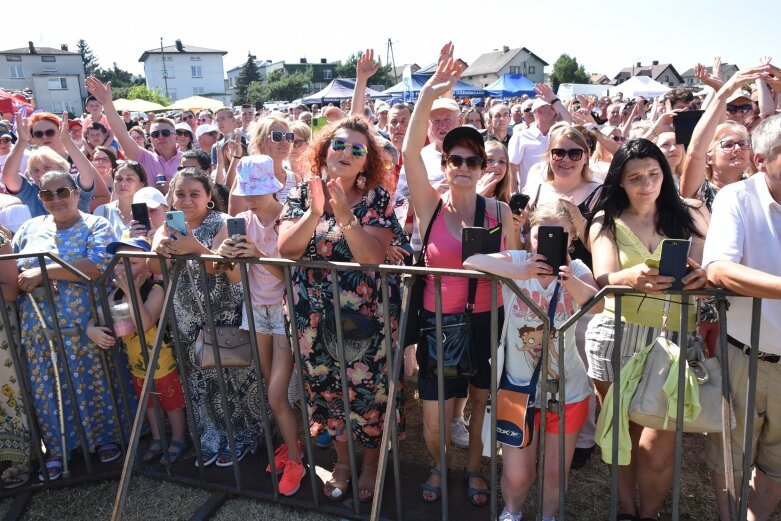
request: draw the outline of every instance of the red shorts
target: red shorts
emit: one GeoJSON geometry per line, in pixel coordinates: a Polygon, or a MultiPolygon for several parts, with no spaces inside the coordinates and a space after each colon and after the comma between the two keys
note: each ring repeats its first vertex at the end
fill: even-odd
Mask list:
{"type": "MultiPolygon", "coordinates": [[[[564,408],[565,420],[565,434],[578,433],[588,417],[589,409],[589,403],[590,397],[578,402],[566,404],[564,408]]],[[[558,434],[559,430],[559,415],[548,411],[546,413],[546,433],[558,434]]],[[[538,409],[535,414],[535,430],[539,430],[541,413],[538,409]]]]}
{"type": "MultiPolygon", "coordinates": [[[[178,371],[177,369],[165,376],[154,380],[154,387],[153,392],[156,394],[161,405],[165,411],[171,411],[185,408],[185,403],[182,385],[178,371]]],[[[143,384],[146,379],[134,376],[132,378],[133,384],[137,397],[140,397],[143,384]]],[[[147,403],[147,408],[153,407],[153,403],[151,396],[147,403]]]]}

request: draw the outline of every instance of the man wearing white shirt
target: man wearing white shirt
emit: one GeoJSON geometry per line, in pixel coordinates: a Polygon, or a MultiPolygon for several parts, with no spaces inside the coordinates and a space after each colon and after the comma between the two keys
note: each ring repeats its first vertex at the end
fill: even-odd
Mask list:
{"type": "MultiPolygon", "coordinates": [[[[781,289],[781,165],[781,114],[762,121],[752,134],[755,162],[760,171],[747,180],[731,184],[721,189],[714,201],[709,233],[706,239],[703,262],[711,284],[748,296],[763,298],[759,329],[757,382],[753,418],[751,462],[754,468],[750,489],[747,520],[764,520],[770,517],[781,497],[781,430],[777,427],[781,419],[781,289]]],[[[741,469],[747,404],[748,372],[751,332],[752,298],[732,298],[727,315],[728,352],[730,388],[737,428],[732,430],[732,450],[735,469],[741,469]]],[[[708,461],[722,521],[729,519],[721,436],[708,436],[708,461]]],[[[741,479],[740,472],[736,471],[736,479],[741,479]]]]}
{"type": "MultiPolygon", "coordinates": [[[[557,120],[557,112],[550,104],[541,98],[536,98],[531,106],[535,121],[535,125],[521,132],[514,133],[509,143],[508,148],[510,162],[511,184],[511,192],[517,192],[526,185],[529,172],[535,164],[545,159],[548,143],[547,135],[550,128],[557,120]]],[[[557,99],[554,103],[561,103],[557,99]]]]}

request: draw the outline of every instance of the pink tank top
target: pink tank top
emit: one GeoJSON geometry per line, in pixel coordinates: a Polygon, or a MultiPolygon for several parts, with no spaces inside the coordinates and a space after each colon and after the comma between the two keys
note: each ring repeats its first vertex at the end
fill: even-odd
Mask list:
{"type": "MultiPolygon", "coordinates": [[[[453,236],[448,229],[441,211],[437,216],[432,226],[426,251],[426,266],[433,268],[456,269],[463,269],[463,264],[461,260],[462,250],[462,240],[453,236]]],[[[442,276],[441,281],[442,313],[447,314],[459,313],[464,311],[468,295],[468,278],[442,276]]],[[[479,280],[477,286],[474,313],[490,311],[491,299],[491,282],[486,280],[479,280]]],[[[435,312],[435,288],[433,276],[427,276],[424,289],[423,302],[424,309],[435,312]]],[[[486,212],[484,226],[490,228],[497,226],[498,222],[494,216],[486,212]]],[[[503,305],[501,291],[498,291],[498,307],[503,305]]],[[[502,237],[502,249],[504,249],[504,241],[502,237]]]]}

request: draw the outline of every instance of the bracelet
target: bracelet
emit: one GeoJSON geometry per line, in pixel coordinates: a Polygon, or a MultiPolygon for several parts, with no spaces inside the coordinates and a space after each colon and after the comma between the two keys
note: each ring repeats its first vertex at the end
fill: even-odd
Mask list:
{"type": "Polygon", "coordinates": [[[345,230],[348,230],[360,227],[360,225],[357,217],[353,214],[350,220],[346,223],[345,224],[339,223],[341,227],[345,230]]]}
{"type": "Polygon", "coordinates": [[[233,156],[235,158],[240,159],[244,156],[233,156]]]}
{"type": "Polygon", "coordinates": [[[558,98],[556,98],[550,102],[550,105],[552,105],[556,103],[556,102],[560,102],[562,101],[558,98]]]}

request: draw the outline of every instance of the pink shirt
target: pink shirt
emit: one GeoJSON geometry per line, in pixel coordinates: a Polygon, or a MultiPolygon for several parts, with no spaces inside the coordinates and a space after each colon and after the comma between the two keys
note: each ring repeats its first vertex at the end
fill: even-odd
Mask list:
{"type": "MultiPolygon", "coordinates": [[[[284,282],[270,274],[261,264],[248,264],[248,281],[252,305],[270,305],[281,304],[284,293],[284,282]]],[[[236,216],[245,218],[248,238],[262,251],[269,257],[280,258],[277,245],[278,236],[276,220],[269,227],[264,227],[258,218],[249,209],[236,216]]]]}
{"type": "MultiPolygon", "coordinates": [[[[461,259],[462,253],[462,239],[454,237],[447,228],[442,211],[439,213],[432,227],[426,252],[426,266],[433,268],[456,269],[464,269],[461,259]]],[[[442,276],[441,281],[442,313],[447,314],[460,313],[464,311],[468,295],[468,278],[442,276]]],[[[491,299],[491,283],[487,280],[479,280],[477,286],[474,309],[475,313],[490,311],[491,299]]],[[[435,312],[435,288],[433,276],[427,276],[424,289],[423,302],[424,309],[435,312]]],[[[488,229],[496,226],[498,221],[486,211],[484,224],[488,229]]],[[[503,304],[501,291],[498,291],[498,307],[503,304]]]]}
{"type": "Polygon", "coordinates": [[[154,152],[141,148],[140,147],[139,152],[138,162],[144,167],[149,185],[154,186],[156,177],[161,174],[165,175],[166,180],[169,181],[176,175],[181,160],[182,152],[178,151],[171,159],[166,160],[161,156],[154,152]]]}

